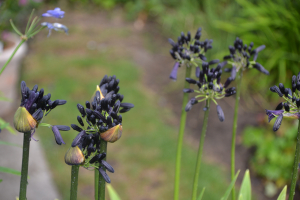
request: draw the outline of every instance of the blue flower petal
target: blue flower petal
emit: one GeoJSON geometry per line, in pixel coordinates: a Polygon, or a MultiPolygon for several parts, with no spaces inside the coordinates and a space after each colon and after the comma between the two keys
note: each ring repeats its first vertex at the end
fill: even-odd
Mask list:
{"type": "Polygon", "coordinates": [[[174,66],[172,72],[171,70],[170,78],[174,80],[177,80],[177,72],[180,65],[177,61],[174,66]]]}

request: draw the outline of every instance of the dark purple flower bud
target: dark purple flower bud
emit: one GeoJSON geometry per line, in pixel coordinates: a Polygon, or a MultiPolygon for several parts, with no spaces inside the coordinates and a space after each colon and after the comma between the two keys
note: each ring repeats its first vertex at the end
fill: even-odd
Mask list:
{"type": "Polygon", "coordinates": [[[289,112],[290,110],[290,108],[288,104],[286,103],[284,103],[284,105],[285,111],[289,112]]]}
{"type": "Polygon", "coordinates": [[[81,133],[80,131],[74,139],[71,146],[73,147],[77,146],[81,144],[86,134],[86,132],[85,131],[81,131],[81,133]]]}
{"type": "Polygon", "coordinates": [[[173,47],[177,45],[176,44],[171,38],[168,38],[168,41],[173,47]]]}
{"type": "Polygon", "coordinates": [[[282,102],[280,103],[279,103],[275,109],[276,110],[282,110],[283,108],[283,102],[282,102]]]}
{"type": "Polygon", "coordinates": [[[177,62],[176,62],[170,75],[170,78],[174,80],[178,79],[177,78],[177,73],[178,69],[180,66],[181,65],[177,62]]]}
{"type": "Polygon", "coordinates": [[[291,99],[292,99],[293,94],[292,96],[292,90],[289,88],[287,88],[288,92],[287,90],[288,94],[288,98],[291,99]]]}
{"type": "Polygon", "coordinates": [[[268,115],[268,121],[270,122],[275,116],[276,114],[276,116],[280,115],[285,111],[281,110],[266,110],[266,114],[268,115]]]}
{"type": "Polygon", "coordinates": [[[111,181],[109,177],[104,170],[100,167],[99,168],[99,172],[107,183],[111,183],[111,181]]]}
{"type": "Polygon", "coordinates": [[[210,60],[212,61],[208,62],[208,65],[211,65],[219,63],[221,61],[218,59],[214,59],[216,60],[210,60]]]}
{"type": "Polygon", "coordinates": [[[192,106],[193,105],[197,103],[198,103],[196,99],[195,98],[191,98],[187,104],[185,108],[186,113],[187,112],[191,110],[192,106]]]}
{"type": "Polygon", "coordinates": [[[280,114],[277,118],[273,126],[273,131],[275,132],[279,129],[283,118],[283,114],[280,114]]]}
{"type": "Polygon", "coordinates": [[[294,93],[295,92],[297,88],[297,84],[295,83],[296,84],[292,84],[292,92],[294,93]]]}
{"type": "Polygon", "coordinates": [[[189,43],[191,39],[191,35],[190,31],[188,31],[187,36],[186,38],[189,43]]]}
{"type": "Polygon", "coordinates": [[[300,99],[297,98],[296,100],[296,104],[299,109],[300,106],[300,99]]]}
{"type": "Polygon", "coordinates": [[[41,120],[43,118],[44,114],[42,109],[40,107],[39,109],[35,111],[32,115],[33,118],[37,121],[41,120]]]}
{"type": "Polygon", "coordinates": [[[300,71],[297,76],[297,81],[300,81],[300,71]]]}
{"type": "Polygon", "coordinates": [[[227,60],[232,58],[234,56],[230,55],[227,55],[222,58],[225,60],[227,60]]]}
{"type": "Polygon", "coordinates": [[[122,103],[121,102],[120,107],[127,108],[133,108],[134,106],[134,104],[130,103],[122,103]]]}
{"type": "Polygon", "coordinates": [[[269,75],[269,73],[261,64],[256,62],[253,66],[255,68],[261,72],[267,75],[269,75]]]}
{"type": "Polygon", "coordinates": [[[281,93],[285,94],[285,88],[283,84],[281,83],[279,83],[279,88],[281,92],[281,93]]]}
{"type": "Polygon", "coordinates": [[[106,168],[109,172],[114,173],[114,170],[112,166],[104,160],[101,160],[102,165],[106,168]]]}
{"type": "Polygon", "coordinates": [[[22,97],[23,99],[27,98],[27,94],[26,96],[27,91],[27,87],[25,81],[22,81],[21,84],[21,91],[22,97]]]}
{"type": "Polygon", "coordinates": [[[195,73],[197,78],[201,77],[200,76],[200,67],[196,67],[195,73]]]}
{"type": "Polygon", "coordinates": [[[77,107],[79,111],[82,115],[82,117],[86,117],[84,116],[86,115],[84,107],[80,104],[77,104],[77,107]]]}
{"type": "Polygon", "coordinates": [[[281,98],[283,95],[279,88],[275,85],[271,87],[270,86],[270,91],[277,93],[281,98]]]}
{"type": "Polygon", "coordinates": [[[224,113],[220,105],[217,105],[217,113],[220,121],[223,122],[225,119],[224,113]]]}
{"type": "Polygon", "coordinates": [[[226,64],[227,66],[227,61],[224,61],[220,63],[217,65],[217,68],[221,68],[220,69],[224,67],[226,64]]]}
{"type": "Polygon", "coordinates": [[[300,81],[297,81],[296,86],[297,90],[300,91],[300,81]]]}
{"type": "Polygon", "coordinates": [[[35,102],[37,99],[39,95],[40,94],[33,92],[35,91],[30,91],[28,99],[26,103],[25,107],[28,111],[30,109],[33,103],[35,103],[35,102]]]}
{"type": "Polygon", "coordinates": [[[183,89],[183,92],[186,93],[193,93],[194,91],[195,90],[188,88],[183,89]]]}
{"type": "Polygon", "coordinates": [[[56,8],[53,10],[48,10],[46,13],[42,14],[42,17],[50,17],[59,18],[63,18],[65,13],[63,10],[62,12],[60,8],[56,8]]]}
{"type": "Polygon", "coordinates": [[[101,155],[102,154],[98,154],[94,156],[89,162],[91,164],[92,164],[99,160],[99,159],[101,155]]]}
{"type": "Polygon", "coordinates": [[[296,84],[297,82],[297,77],[298,76],[294,75],[292,77],[292,84],[296,84]]]}
{"type": "Polygon", "coordinates": [[[206,61],[207,59],[203,54],[199,54],[199,58],[203,61],[206,61]]]}
{"type": "Polygon", "coordinates": [[[229,84],[233,81],[232,77],[229,77],[225,82],[223,87],[225,88],[229,86],[229,84]]]}
{"type": "Polygon", "coordinates": [[[190,78],[186,78],[186,81],[191,84],[196,84],[198,82],[195,80],[190,78]]]}
{"type": "Polygon", "coordinates": [[[123,108],[118,112],[120,113],[124,113],[129,111],[131,109],[129,108],[123,108]]]}
{"type": "Polygon", "coordinates": [[[258,47],[254,50],[257,52],[257,53],[263,50],[263,48],[264,50],[266,46],[264,45],[262,45],[258,47]]]}
{"type": "Polygon", "coordinates": [[[90,110],[90,102],[88,101],[87,100],[85,104],[87,109],[88,107],[90,110]]]}
{"type": "Polygon", "coordinates": [[[63,105],[67,103],[67,101],[65,100],[57,100],[59,101],[58,105],[63,105]]]}
{"type": "Polygon", "coordinates": [[[71,124],[71,127],[75,130],[79,132],[83,131],[82,130],[82,128],[81,128],[75,124],[71,124]]]}
{"type": "Polygon", "coordinates": [[[208,88],[211,89],[213,89],[213,83],[211,82],[208,83],[208,88]]]}
{"type": "Polygon", "coordinates": [[[70,129],[70,127],[69,126],[61,125],[54,125],[59,129],[57,130],[64,131],[69,131],[70,129]]]}
{"type": "Polygon", "coordinates": [[[235,80],[236,74],[236,68],[234,65],[232,68],[231,74],[230,78],[231,76],[232,80],[235,80]]]}
{"type": "Polygon", "coordinates": [[[52,129],[53,132],[55,137],[56,142],[58,145],[65,144],[65,143],[62,138],[60,134],[59,129],[55,126],[53,126],[52,129]]]}
{"type": "Polygon", "coordinates": [[[235,54],[235,48],[233,46],[229,46],[229,50],[232,55],[235,54]]]}
{"type": "Polygon", "coordinates": [[[38,85],[37,84],[35,85],[34,86],[32,90],[33,91],[36,93],[38,89],[38,85]]]}

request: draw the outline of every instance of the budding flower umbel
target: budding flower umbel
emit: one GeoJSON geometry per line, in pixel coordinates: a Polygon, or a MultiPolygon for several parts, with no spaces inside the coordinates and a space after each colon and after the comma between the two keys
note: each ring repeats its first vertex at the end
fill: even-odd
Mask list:
{"type": "Polygon", "coordinates": [[[268,115],[269,122],[274,118],[278,117],[277,118],[274,124],[273,128],[274,132],[278,130],[281,124],[283,118],[290,118],[299,119],[300,115],[300,101],[299,97],[300,93],[300,86],[299,89],[295,87],[295,83],[299,81],[298,76],[300,79],[300,72],[299,72],[297,77],[294,75],[292,78],[292,88],[293,89],[287,88],[281,83],[280,82],[278,86],[275,85],[270,88],[270,92],[271,91],[278,94],[278,95],[284,99],[284,102],[282,102],[277,106],[275,110],[266,110],[266,114],[268,115]]]}
{"type": "MultiPolygon", "coordinates": [[[[67,102],[64,100],[60,100],[50,101],[51,94],[44,95],[44,90],[43,88],[38,91],[38,87],[39,86],[35,85],[32,90],[29,89],[24,81],[21,82],[21,93],[22,97],[20,106],[17,110],[14,116],[14,126],[17,131],[25,133],[30,131],[32,137],[36,129],[43,118],[50,113],[50,111],[57,107],[59,105],[63,105],[67,102]]],[[[46,125],[51,128],[54,134],[56,141],[58,145],[64,144],[64,143],[59,131],[62,130],[69,130],[69,126],[53,126],[49,124],[44,123],[44,127],[46,125]]]]}
{"type": "Polygon", "coordinates": [[[226,89],[232,81],[234,79],[231,77],[229,77],[223,86],[221,83],[222,68],[226,65],[226,61],[218,64],[216,68],[209,68],[209,65],[215,64],[218,62],[215,60],[208,63],[204,62],[202,65],[202,71],[198,66],[196,69],[196,76],[198,79],[196,80],[189,78],[186,79],[187,82],[191,84],[197,85],[198,89],[197,90],[187,88],[182,91],[189,93],[197,93],[196,96],[190,99],[185,108],[185,111],[189,111],[192,107],[194,105],[205,100],[210,99],[217,105],[217,112],[219,119],[221,122],[225,120],[224,114],[222,108],[218,105],[216,100],[224,97],[228,97],[236,93],[235,87],[233,87],[226,89]],[[198,101],[197,98],[201,98],[198,101]]]}
{"type": "MultiPolygon", "coordinates": [[[[205,56],[205,54],[207,50],[212,48],[212,44],[213,40],[209,40],[207,39],[204,41],[200,41],[201,33],[202,29],[200,28],[199,28],[196,33],[193,39],[190,32],[189,31],[186,35],[182,32],[180,36],[178,38],[177,42],[173,41],[170,37],[168,40],[172,47],[170,50],[170,53],[172,57],[176,61],[172,71],[171,70],[170,78],[174,80],[178,79],[177,78],[177,74],[178,68],[184,64],[188,65],[185,67],[191,67],[192,65],[197,66],[197,64],[201,64],[202,62],[207,60],[205,56]]],[[[212,64],[214,63],[209,63],[212,64]]]]}
{"type": "MultiPolygon", "coordinates": [[[[263,73],[267,75],[269,75],[269,73],[260,63],[256,62],[258,55],[258,53],[264,49],[266,45],[262,45],[256,48],[257,49],[252,49],[253,47],[253,43],[252,41],[248,47],[245,43],[244,45],[243,42],[240,38],[236,38],[235,43],[234,41],[234,46],[229,46],[230,55],[224,56],[224,60],[230,60],[232,61],[228,61],[228,64],[232,65],[232,70],[229,71],[237,72],[240,70],[244,70],[250,68],[254,68],[263,73]],[[251,56],[253,56],[253,60],[251,62],[250,59],[251,56]]],[[[235,77],[236,76],[231,77],[234,79],[235,77]]]]}

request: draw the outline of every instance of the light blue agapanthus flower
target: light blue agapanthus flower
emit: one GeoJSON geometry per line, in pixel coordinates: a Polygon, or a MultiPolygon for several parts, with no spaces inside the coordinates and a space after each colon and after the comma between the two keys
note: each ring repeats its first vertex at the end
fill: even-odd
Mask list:
{"type": "Polygon", "coordinates": [[[40,24],[43,26],[47,26],[47,28],[49,31],[49,33],[47,37],[49,37],[51,34],[52,29],[54,29],[56,31],[62,31],[66,33],[67,35],[68,33],[68,29],[65,25],[58,23],[53,23],[53,24],[48,22],[44,22],[40,24]]]}
{"type": "Polygon", "coordinates": [[[42,14],[42,17],[50,17],[59,18],[63,18],[65,13],[63,10],[62,12],[60,8],[56,8],[53,10],[48,10],[46,13],[42,14]]]}

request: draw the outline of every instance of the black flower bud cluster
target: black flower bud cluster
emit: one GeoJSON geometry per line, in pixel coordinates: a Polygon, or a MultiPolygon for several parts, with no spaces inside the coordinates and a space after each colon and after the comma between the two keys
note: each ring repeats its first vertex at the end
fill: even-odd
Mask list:
{"type": "Polygon", "coordinates": [[[98,168],[99,172],[107,183],[111,183],[111,181],[109,177],[105,171],[104,168],[108,171],[112,173],[114,173],[114,170],[112,166],[103,159],[106,157],[106,153],[101,153],[96,155],[88,162],[91,164],[95,163],[99,163],[100,165],[99,170],[98,168]]]}
{"type": "Polygon", "coordinates": [[[225,70],[228,71],[235,71],[244,70],[248,68],[254,68],[267,75],[269,75],[269,73],[260,63],[256,62],[258,55],[258,53],[264,49],[265,45],[260,46],[255,49],[253,49],[253,42],[250,43],[249,46],[247,44],[243,44],[242,40],[238,38],[237,37],[234,43],[234,46],[229,46],[230,55],[225,56],[223,60],[227,60],[231,59],[232,61],[227,63],[232,65],[232,69],[230,70],[225,70]],[[249,60],[252,55],[253,57],[253,61],[249,61],[249,60]]]}
{"type": "Polygon", "coordinates": [[[199,79],[195,80],[190,78],[186,78],[186,81],[191,84],[197,85],[198,90],[188,89],[182,90],[187,93],[191,93],[196,92],[197,96],[190,99],[186,106],[185,110],[188,111],[192,108],[192,106],[207,99],[210,99],[216,103],[218,116],[220,121],[224,121],[225,117],[223,112],[221,108],[217,103],[215,99],[220,99],[224,97],[228,97],[236,93],[235,87],[233,87],[226,89],[233,80],[230,76],[223,85],[221,82],[222,68],[227,64],[227,60],[221,63],[217,60],[213,60],[207,63],[205,62],[202,63],[202,71],[198,66],[196,69],[196,77],[199,79]],[[214,68],[209,68],[209,66],[217,63],[219,64],[214,68]],[[195,99],[199,97],[199,100],[195,99]]]}
{"type": "Polygon", "coordinates": [[[286,87],[281,83],[280,82],[278,86],[275,85],[269,88],[271,89],[269,90],[277,94],[284,99],[284,101],[278,104],[275,110],[266,110],[266,114],[268,115],[269,123],[273,118],[277,117],[272,130],[276,131],[278,130],[281,124],[283,117],[298,119],[299,119],[300,115],[299,110],[300,112],[300,71],[297,76],[295,74],[292,78],[292,89],[286,87]]]}
{"type": "MultiPolygon", "coordinates": [[[[59,105],[63,105],[67,102],[64,100],[59,100],[51,101],[51,94],[49,93],[45,96],[43,88],[38,91],[38,85],[36,85],[30,90],[26,85],[25,81],[21,81],[21,93],[22,97],[20,106],[16,112],[14,118],[14,125],[17,131],[25,133],[31,131],[31,137],[34,141],[33,135],[40,122],[51,110],[55,108],[59,105]]],[[[60,135],[60,131],[66,131],[70,130],[70,127],[61,125],[51,126],[53,125],[48,124],[49,127],[51,127],[55,137],[56,143],[60,145],[65,143],[60,135]]]]}
{"type": "Polygon", "coordinates": [[[196,33],[193,39],[189,30],[187,34],[186,35],[182,32],[180,36],[178,37],[177,42],[173,41],[170,37],[168,40],[172,47],[170,51],[171,56],[176,60],[176,62],[170,76],[171,79],[176,80],[177,78],[177,71],[181,64],[192,62],[197,61],[195,62],[199,62],[206,61],[207,60],[205,56],[206,51],[212,48],[212,44],[213,40],[209,40],[207,39],[204,41],[200,41],[201,35],[202,35],[201,30],[203,29],[199,28],[196,33]]]}
{"type": "MultiPolygon", "coordinates": [[[[108,77],[106,74],[99,84],[93,97],[91,102],[86,101],[85,106],[77,103],[77,107],[81,115],[82,116],[77,116],[77,120],[80,126],[71,123],[71,127],[75,130],[79,132],[72,143],[72,147],[79,147],[86,159],[84,165],[88,166],[96,161],[100,163],[99,170],[105,180],[110,182],[110,179],[102,168],[112,167],[102,160],[104,154],[100,154],[100,146],[101,140],[109,142],[115,142],[121,137],[122,131],[122,115],[119,113],[125,113],[135,106],[130,103],[123,103],[124,96],[118,93],[120,89],[119,84],[119,80],[114,76],[108,77]]],[[[113,170],[107,170],[112,172],[113,170]]]]}

